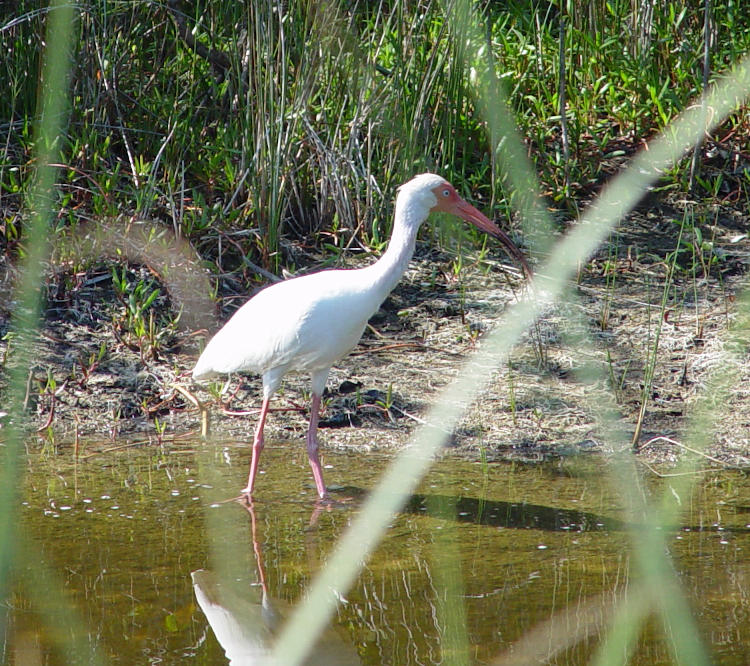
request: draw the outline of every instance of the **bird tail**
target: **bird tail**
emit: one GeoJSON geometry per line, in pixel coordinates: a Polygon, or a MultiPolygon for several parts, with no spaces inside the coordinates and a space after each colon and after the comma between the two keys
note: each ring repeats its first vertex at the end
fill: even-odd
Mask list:
{"type": "Polygon", "coordinates": [[[206,363],[201,363],[202,359],[199,359],[197,363],[192,372],[192,378],[195,380],[205,380],[215,378],[221,374],[205,364],[206,363]]]}

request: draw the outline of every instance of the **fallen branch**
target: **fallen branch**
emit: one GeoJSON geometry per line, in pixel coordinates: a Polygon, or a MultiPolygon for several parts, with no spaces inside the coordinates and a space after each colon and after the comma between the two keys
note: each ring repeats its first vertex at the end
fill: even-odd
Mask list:
{"type": "MultiPolygon", "coordinates": [[[[643,451],[648,446],[658,441],[664,441],[679,447],[687,451],[711,461],[726,468],[733,469],[739,469],[739,466],[731,464],[714,457],[701,451],[688,446],[678,441],[665,436],[657,436],[648,440],[640,447],[639,451],[643,451]]],[[[678,473],[667,475],[665,476],[676,476],[693,473],[691,471],[687,473],[678,473]]]]}

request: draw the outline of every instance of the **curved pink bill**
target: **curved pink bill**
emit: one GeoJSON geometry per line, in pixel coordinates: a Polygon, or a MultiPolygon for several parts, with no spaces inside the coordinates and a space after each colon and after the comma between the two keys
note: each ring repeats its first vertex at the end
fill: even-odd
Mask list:
{"type": "Polygon", "coordinates": [[[458,200],[454,203],[452,212],[473,225],[482,231],[498,239],[505,247],[511,256],[517,260],[521,265],[526,276],[530,278],[534,275],[524,256],[511,240],[508,235],[499,228],[477,209],[462,199],[457,197],[458,200]]]}

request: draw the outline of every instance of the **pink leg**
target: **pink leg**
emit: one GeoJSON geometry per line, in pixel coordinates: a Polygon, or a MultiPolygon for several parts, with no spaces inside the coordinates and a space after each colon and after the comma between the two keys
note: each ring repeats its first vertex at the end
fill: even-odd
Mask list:
{"type": "Polygon", "coordinates": [[[263,400],[260,414],[254,437],[250,470],[247,486],[241,492],[250,496],[252,495],[259,464],[260,455],[264,447],[263,431],[269,407],[270,397],[263,400]]]}
{"type": "Polygon", "coordinates": [[[318,453],[317,431],[321,396],[313,393],[309,427],[306,439],[309,460],[315,481],[318,494],[320,498],[325,498],[327,494],[326,488],[323,479],[323,475],[318,453]]]}

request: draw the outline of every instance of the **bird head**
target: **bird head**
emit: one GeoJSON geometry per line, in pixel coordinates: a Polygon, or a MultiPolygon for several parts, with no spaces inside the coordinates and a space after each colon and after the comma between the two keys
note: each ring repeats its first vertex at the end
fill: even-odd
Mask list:
{"type": "Polygon", "coordinates": [[[482,213],[459,196],[455,189],[447,180],[435,174],[425,173],[417,176],[399,188],[399,198],[405,195],[413,206],[417,207],[424,212],[423,219],[431,212],[444,212],[452,214],[468,222],[484,232],[498,239],[506,248],[511,256],[520,262],[527,277],[532,277],[532,272],[524,256],[508,236],[482,213]]]}

